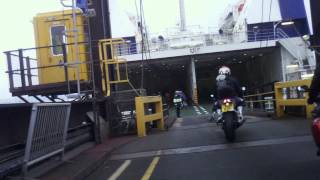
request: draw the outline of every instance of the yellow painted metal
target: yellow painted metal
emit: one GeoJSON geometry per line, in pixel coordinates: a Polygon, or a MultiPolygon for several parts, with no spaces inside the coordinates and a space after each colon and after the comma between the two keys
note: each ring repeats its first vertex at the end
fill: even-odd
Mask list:
{"type": "Polygon", "coordinates": [[[121,45],[126,45],[125,41],[121,38],[116,38],[112,39],[103,39],[98,41],[99,52],[100,64],[102,72],[104,72],[103,81],[103,91],[106,96],[110,96],[111,92],[111,84],[125,83],[129,83],[128,77],[127,64],[126,60],[118,57],[116,52],[115,54],[116,48],[114,47],[121,47],[121,45]],[[109,74],[110,68],[112,65],[115,71],[115,80],[110,80],[109,74]],[[124,74],[124,78],[121,74],[121,70],[120,65],[124,65],[125,66],[123,69],[125,73],[124,74]],[[107,50],[109,47],[111,51],[111,55],[112,59],[109,59],[107,50]]]}
{"type": "Polygon", "coordinates": [[[301,86],[307,86],[309,87],[311,83],[311,79],[306,79],[304,80],[289,81],[285,82],[279,82],[275,83],[275,87],[280,88],[296,87],[301,86]]]}
{"type": "Polygon", "coordinates": [[[232,103],[228,104],[227,106],[227,104],[223,104],[222,107],[222,112],[227,112],[235,110],[234,109],[234,104],[232,103]]]}
{"type": "Polygon", "coordinates": [[[314,105],[309,105],[307,102],[308,97],[308,93],[305,93],[303,99],[284,99],[283,88],[288,88],[292,87],[305,86],[310,87],[311,81],[311,79],[307,79],[305,80],[301,80],[285,82],[279,82],[275,83],[275,89],[276,109],[277,117],[279,118],[284,116],[285,105],[286,106],[305,106],[306,110],[306,114],[307,118],[312,118],[312,114],[311,113],[314,107],[314,105]]]}
{"type": "Polygon", "coordinates": [[[146,136],[146,122],[157,121],[157,128],[161,129],[159,130],[164,130],[164,122],[163,113],[162,98],[159,96],[146,96],[142,97],[136,97],[135,100],[136,113],[137,121],[137,129],[138,135],[139,137],[143,137],[146,136]],[[155,112],[154,114],[146,115],[145,112],[145,105],[147,104],[154,104],[155,108],[155,112]]]}
{"type": "MultiPolygon", "coordinates": [[[[66,44],[74,44],[74,35],[72,19],[72,13],[71,9],[66,11],[51,12],[45,13],[41,13],[36,15],[33,20],[35,36],[36,45],[37,47],[52,46],[53,37],[51,32],[54,27],[60,26],[64,27],[65,33],[65,38],[66,44]]],[[[50,48],[41,48],[37,49],[37,55],[39,71],[39,84],[45,84],[62,82],[66,81],[65,76],[63,62],[63,57],[62,53],[55,54],[52,47],[50,48]],[[61,65],[57,67],[41,68],[47,66],[55,66],[57,65],[61,65]]],[[[78,47],[80,67],[80,81],[87,81],[89,78],[89,72],[87,62],[88,58],[86,52],[87,51],[86,46],[82,43],[80,43],[78,47]]],[[[66,49],[67,53],[68,73],[69,81],[76,80],[76,68],[77,64],[75,64],[76,60],[75,48],[74,45],[67,45],[66,49]]],[[[86,40],[84,25],[86,24],[85,19],[78,10],[77,14],[77,18],[78,42],[83,42],[86,40]]]]}

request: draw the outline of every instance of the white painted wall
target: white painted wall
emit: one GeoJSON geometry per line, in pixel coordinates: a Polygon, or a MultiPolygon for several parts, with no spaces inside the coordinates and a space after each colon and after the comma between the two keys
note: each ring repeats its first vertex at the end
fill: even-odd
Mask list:
{"type": "MultiPolygon", "coordinates": [[[[200,47],[193,49],[188,49],[190,48],[171,50],[161,51],[151,52],[150,55],[150,59],[156,59],[174,57],[182,56],[186,56],[198,54],[203,54],[212,53],[223,52],[239,50],[252,49],[268,47],[272,47],[276,46],[276,41],[272,40],[271,41],[249,42],[232,44],[218,45],[212,46],[200,47]]],[[[134,54],[132,55],[120,56],[128,61],[137,61],[141,60],[141,54],[134,54]]]]}

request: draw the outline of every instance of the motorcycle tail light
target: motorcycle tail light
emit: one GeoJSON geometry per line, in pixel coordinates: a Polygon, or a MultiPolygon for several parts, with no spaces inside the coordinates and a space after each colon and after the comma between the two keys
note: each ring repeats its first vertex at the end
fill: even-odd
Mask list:
{"type": "Polygon", "coordinates": [[[315,142],[319,147],[320,145],[320,118],[317,118],[313,121],[312,126],[312,132],[315,142]]]}

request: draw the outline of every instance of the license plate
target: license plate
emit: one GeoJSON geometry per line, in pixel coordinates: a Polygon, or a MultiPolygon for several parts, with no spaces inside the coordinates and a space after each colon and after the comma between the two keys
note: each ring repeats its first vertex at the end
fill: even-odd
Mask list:
{"type": "Polygon", "coordinates": [[[234,111],[234,107],[233,103],[228,104],[230,105],[223,104],[222,107],[222,112],[234,111]]]}

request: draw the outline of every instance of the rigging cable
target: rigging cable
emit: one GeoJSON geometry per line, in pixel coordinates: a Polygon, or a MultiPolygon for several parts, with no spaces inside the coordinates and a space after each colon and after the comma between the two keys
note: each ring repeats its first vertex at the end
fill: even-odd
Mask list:
{"type": "MultiPolygon", "coordinates": [[[[262,0],[261,11],[262,12],[261,17],[261,24],[263,24],[264,20],[264,0],[262,0]]],[[[262,40],[260,40],[260,49],[262,46],[262,40]]],[[[261,31],[260,27],[258,30],[259,30],[258,33],[257,33],[258,35],[259,31],[261,31]]],[[[264,33],[262,32],[259,33],[261,34],[260,35],[264,33]]]]}
{"type": "Polygon", "coordinates": [[[144,44],[144,37],[143,26],[142,21],[143,23],[142,10],[142,0],[140,0],[140,22],[139,26],[140,25],[139,29],[141,34],[141,79],[140,88],[143,89],[144,85],[144,53],[145,49],[144,44]]]}
{"type": "MultiPolygon", "coordinates": [[[[269,17],[268,22],[271,22],[271,16],[272,6],[273,0],[270,0],[269,14],[269,17]]],[[[267,34],[267,38],[266,47],[268,47],[269,38],[270,36],[268,31],[267,34]]],[[[275,31],[275,28],[273,28],[273,31],[275,31]]]]}

